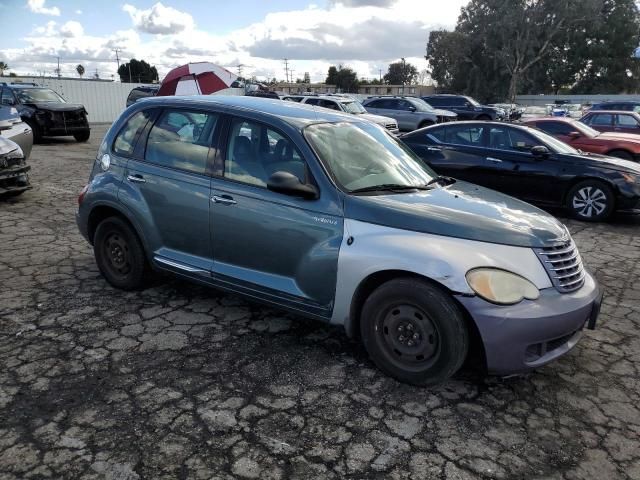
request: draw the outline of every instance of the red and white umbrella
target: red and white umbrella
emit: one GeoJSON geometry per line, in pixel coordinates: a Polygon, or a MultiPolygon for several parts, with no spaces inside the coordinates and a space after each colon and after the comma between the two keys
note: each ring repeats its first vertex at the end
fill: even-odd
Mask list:
{"type": "Polygon", "coordinates": [[[229,87],[238,77],[236,75],[222,67],[208,62],[198,62],[180,66],[170,71],[163,80],[159,90],[156,96],[191,95],[207,95],[229,87]]]}

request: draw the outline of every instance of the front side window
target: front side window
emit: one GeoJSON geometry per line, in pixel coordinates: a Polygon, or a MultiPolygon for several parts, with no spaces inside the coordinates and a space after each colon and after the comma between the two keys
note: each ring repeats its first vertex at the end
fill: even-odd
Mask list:
{"type": "Polygon", "coordinates": [[[9,88],[3,88],[2,91],[0,98],[0,103],[6,105],[13,105],[14,103],[14,99],[13,94],[9,88]]]}
{"type": "Polygon", "coordinates": [[[484,127],[480,126],[457,125],[459,126],[450,126],[446,127],[445,143],[468,146],[481,147],[483,146],[483,142],[482,138],[484,130],[484,127]]]}
{"type": "Polygon", "coordinates": [[[377,125],[369,123],[355,123],[341,122],[339,123],[322,123],[310,125],[304,129],[304,135],[320,159],[340,186],[348,191],[380,185],[423,186],[437,176],[407,147],[402,142],[387,134],[385,130],[377,125]]]}
{"type": "Polygon", "coordinates": [[[149,133],[145,154],[145,160],[156,165],[183,170],[200,174],[205,174],[211,136],[218,119],[218,115],[213,113],[205,113],[182,110],[168,110],[162,113],[149,133]]]}
{"type": "Polygon", "coordinates": [[[283,171],[294,174],[302,183],[307,183],[306,174],[306,165],[302,157],[292,141],[277,131],[259,123],[235,118],[232,123],[226,153],[224,172],[224,176],[229,179],[261,187],[266,187],[268,178],[277,171],[283,171]]]}
{"type": "Polygon", "coordinates": [[[627,128],[636,128],[638,127],[638,123],[635,118],[631,115],[624,115],[618,114],[617,116],[616,114],[617,120],[617,124],[622,127],[627,128]]]}
{"type": "Polygon", "coordinates": [[[336,102],[328,100],[322,100],[320,104],[321,107],[338,111],[342,111],[341,110],[339,106],[336,102]]]}
{"type": "Polygon", "coordinates": [[[128,156],[132,154],[134,150],[136,141],[139,134],[143,129],[145,127],[151,116],[152,112],[151,110],[146,110],[137,113],[132,116],[120,130],[115,139],[113,146],[113,151],[118,154],[128,156]]]}
{"type": "Polygon", "coordinates": [[[537,145],[536,139],[525,132],[514,129],[502,127],[491,127],[489,134],[489,147],[495,149],[521,151],[529,151],[532,147],[537,145]]]}
{"type": "Polygon", "coordinates": [[[362,105],[358,102],[354,101],[355,102],[342,102],[345,111],[349,113],[355,114],[359,114],[366,113],[366,111],[362,105]]]}
{"type": "Polygon", "coordinates": [[[306,104],[314,105],[318,105],[319,103],[319,99],[315,99],[311,98],[312,99],[307,99],[306,104]]]}

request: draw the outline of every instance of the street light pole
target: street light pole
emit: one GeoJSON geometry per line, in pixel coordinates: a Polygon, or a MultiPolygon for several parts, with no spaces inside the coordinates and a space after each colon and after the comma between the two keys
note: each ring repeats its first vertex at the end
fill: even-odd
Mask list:
{"type": "Polygon", "coordinates": [[[402,94],[404,97],[405,92],[406,72],[406,62],[404,57],[401,58],[402,62],[402,94]]]}

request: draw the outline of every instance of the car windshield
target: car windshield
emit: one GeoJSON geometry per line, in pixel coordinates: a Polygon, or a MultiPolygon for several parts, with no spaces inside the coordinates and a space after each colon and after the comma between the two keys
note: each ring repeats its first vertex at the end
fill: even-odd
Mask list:
{"type": "Polygon", "coordinates": [[[409,101],[416,107],[417,111],[428,112],[433,112],[434,108],[424,100],[417,98],[413,98],[409,101]]]}
{"type": "Polygon", "coordinates": [[[341,122],[339,123],[322,123],[309,125],[304,130],[305,137],[338,184],[347,191],[365,189],[377,186],[396,186],[399,188],[422,187],[438,176],[423,163],[401,142],[389,135],[383,128],[371,123],[358,123],[341,122]]]}
{"type": "Polygon", "coordinates": [[[356,114],[362,114],[367,113],[367,112],[363,106],[358,102],[354,101],[350,102],[341,102],[344,108],[344,109],[347,113],[356,114]]]}
{"type": "Polygon", "coordinates": [[[568,154],[579,154],[580,152],[567,144],[559,140],[554,137],[543,132],[539,130],[533,129],[529,129],[529,133],[530,133],[544,144],[545,144],[552,150],[557,153],[568,154]]]}
{"type": "Polygon", "coordinates": [[[476,100],[471,97],[465,97],[466,101],[468,101],[472,106],[476,107],[480,106],[480,103],[476,101],[476,100]]]}
{"type": "Polygon", "coordinates": [[[53,102],[58,103],[66,103],[64,99],[52,90],[44,88],[30,88],[28,89],[20,89],[16,90],[16,95],[21,103],[53,102]]]}
{"type": "Polygon", "coordinates": [[[575,121],[570,124],[575,127],[577,131],[590,138],[593,138],[601,134],[599,132],[584,123],[579,121],[575,121]]]}

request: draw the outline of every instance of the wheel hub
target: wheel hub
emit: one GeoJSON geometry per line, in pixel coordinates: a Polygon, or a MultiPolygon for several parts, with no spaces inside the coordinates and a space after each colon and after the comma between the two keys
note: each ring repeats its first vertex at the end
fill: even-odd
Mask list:
{"type": "Polygon", "coordinates": [[[382,319],[379,331],[379,338],[385,350],[397,361],[407,364],[420,364],[430,361],[439,350],[439,340],[437,332],[433,324],[425,312],[418,308],[410,305],[402,305],[391,308],[382,319]]]}
{"type": "Polygon", "coordinates": [[[586,186],[576,192],[572,200],[573,207],[577,212],[581,216],[589,218],[602,213],[607,208],[607,198],[605,193],[601,189],[594,186],[586,186]]]}
{"type": "Polygon", "coordinates": [[[105,242],[105,251],[108,262],[116,273],[120,275],[125,275],[130,271],[129,249],[125,239],[115,232],[114,234],[108,236],[105,242]]]}

